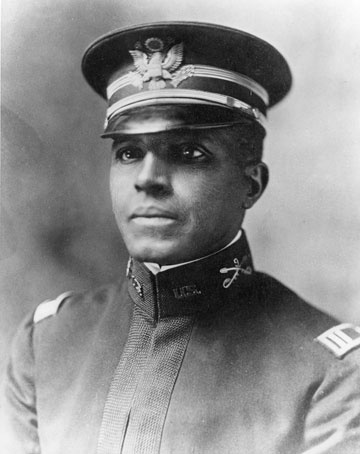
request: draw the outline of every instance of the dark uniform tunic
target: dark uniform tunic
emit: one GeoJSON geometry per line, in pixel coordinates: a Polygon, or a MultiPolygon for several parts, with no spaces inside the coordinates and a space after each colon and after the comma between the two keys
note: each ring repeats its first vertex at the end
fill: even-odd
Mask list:
{"type": "Polygon", "coordinates": [[[295,453],[318,454],[326,453],[349,454],[360,452],[360,351],[349,344],[348,353],[339,358],[315,339],[322,333],[338,323],[312,307],[271,277],[254,271],[244,233],[237,243],[210,257],[154,275],[141,263],[131,260],[125,284],[100,288],[94,292],[72,295],[55,302],[44,303],[41,314],[26,320],[15,339],[5,388],[6,440],[12,434],[9,452],[53,454],[185,453],[288,454],[295,453]]]}

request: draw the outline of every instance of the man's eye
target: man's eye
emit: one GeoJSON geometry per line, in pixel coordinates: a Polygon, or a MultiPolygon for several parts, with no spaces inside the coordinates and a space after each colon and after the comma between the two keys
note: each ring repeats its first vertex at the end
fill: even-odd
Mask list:
{"type": "Polygon", "coordinates": [[[201,160],[206,158],[206,153],[199,147],[200,146],[187,144],[182,147],[181,148],[181,158],[186,161],[194,161],[201,160]]]}
{"type": "Polygon", "coordinates": [[[115,150],[114,154],[115,158],[115,160],[120,161],[126,163],[126,162],[130,162],[144,158],[143,157],[143,153],[141,149],[137,148],[128,147],[126,148],[122,148],[115,150]]]}

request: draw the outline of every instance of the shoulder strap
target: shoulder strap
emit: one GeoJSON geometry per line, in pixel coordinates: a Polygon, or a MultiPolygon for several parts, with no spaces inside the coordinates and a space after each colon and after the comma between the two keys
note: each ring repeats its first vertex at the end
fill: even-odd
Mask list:
{"type": "Polygon", "coordinates": [[[55,315],[60,307],[64,300],[70,296],[74,292],[66,292],[59,295],[55,300],[47,300],[39,304],[35,310],[33,318],[33,322],[36,323],[48,317],[55,315]]]}
{"type": "Polygon", "coordinates": [[[342,358],[346,354],[356,348],[360,346],[360,327],[358,327],[349,323],[343,323],[329,329],[316,338],[315,340],[320,343],[333,353],[337,358],[342,358]]]}

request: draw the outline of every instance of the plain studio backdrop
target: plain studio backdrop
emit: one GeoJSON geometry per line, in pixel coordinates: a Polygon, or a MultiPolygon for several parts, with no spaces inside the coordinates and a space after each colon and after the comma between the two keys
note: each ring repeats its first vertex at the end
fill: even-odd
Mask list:
{"type": "Polygon", "coordinates": [[[282,52],[292,68],[294,83],[289,96],[270,112],[264,159],[271,171],[270,184],[263,197],[247,215],[245,224],[257,269],[270,273],[314,305],[344,321],[360,322],[360,152],[359,147],[360,103],[360,9],[357,0],[246,0],[123,1],[119,0],[4,0],[3,5],[2,66],[1,277],[0,358],[5,358],[16,327],[25,314],[45,299],[52,298],[65,291],[84,289],[119,278],[127,256],[112,215],[108,186],[110,142],[100,139],[106,105],[86,84],[79,69],[82,53],[89,43],[109,30],[140,23],[167,20],[196,20],[217,23],[245,30],[270,42],[282,52]]]}

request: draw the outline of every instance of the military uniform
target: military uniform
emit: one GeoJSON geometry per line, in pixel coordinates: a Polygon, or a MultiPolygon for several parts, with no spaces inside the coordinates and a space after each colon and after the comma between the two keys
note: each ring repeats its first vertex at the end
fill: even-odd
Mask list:
{"type": "Polygon", "coordinates": [[[246,454],[315,453],[355,454],[360,446],[360,408],[359,329],[349,326],[328,332],[337,322],[309,305],[273,278],[254,271],[244,233],[240,240],[228,248],[207,258],[153,275],[142,263],[130,261],[125,283],[82,294],[65,295],[57,300],[42,304],[21,328],[15,341],[7,385],[8,414],[21,448],[10,452],[53,454],[130,453],[242,453],[246,454]]]}
{"type": "MultiPolygon", "coordinates": [[[[360,447],[360,380],[359,359],[360,329],[348,324],[341,324],[309,305],[273,278],[255,271],[246,238],[243,232],[239,240],[210,256],[153,274],[145,264],[130,259],[124,283],[81,294],[67,294],[41,305],[22,326],[15,340],[6,380],[5,427],[1,434],[9,434],[8,452],[26,454],[131,454],[235,453],[254,454],[354,454],[360,447]]],[[[83,59],[83,72],[91,87],[108,101],[104,137],[116,138],[123,135],[154,134],[162,131],[204,128],[220,128],[240,124],[250,125],[252,129],[264,128],[267,109],[281,100],[291,88],[291,74],[285,59],[268,43],[241,31],[208,24],[180,23],[162,23],[133,27],[113,32],[90,45],[83,59]]]]}

